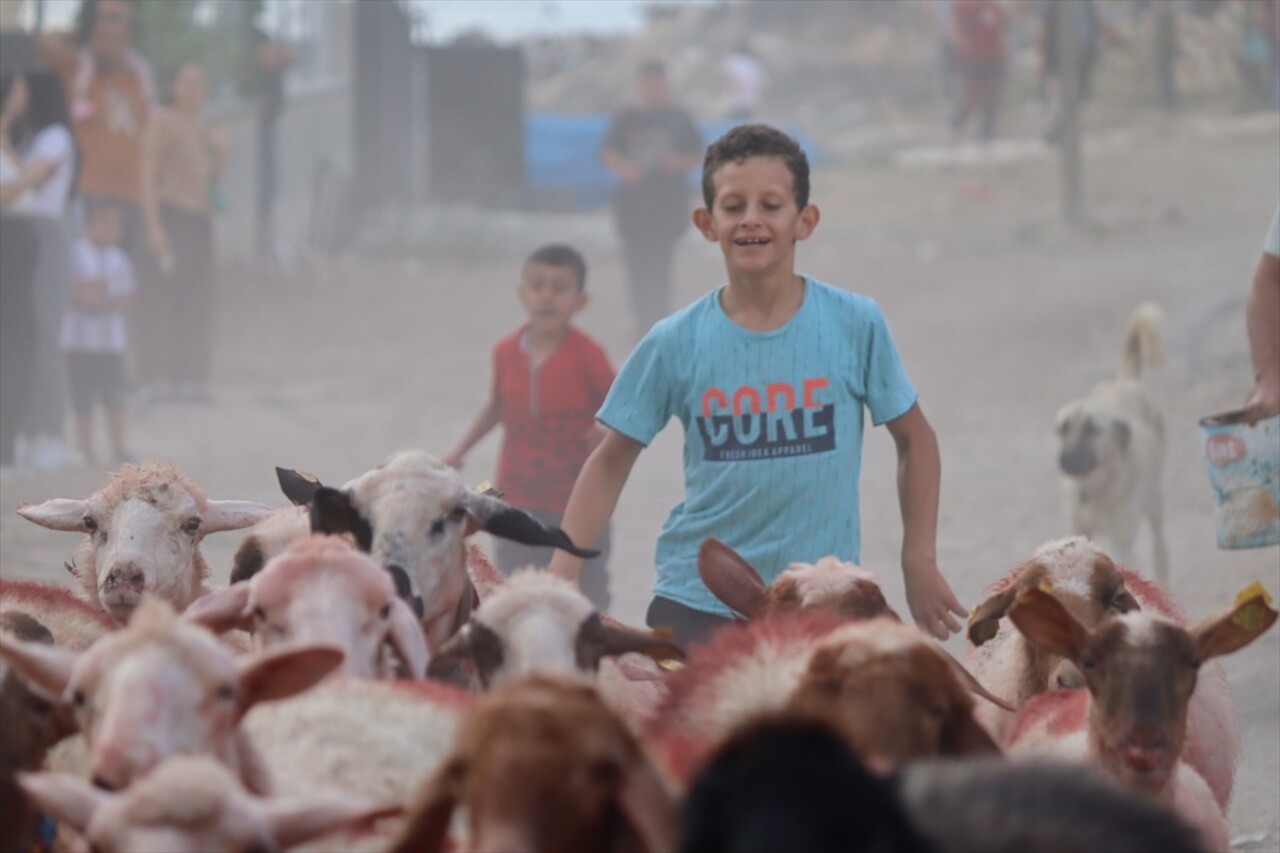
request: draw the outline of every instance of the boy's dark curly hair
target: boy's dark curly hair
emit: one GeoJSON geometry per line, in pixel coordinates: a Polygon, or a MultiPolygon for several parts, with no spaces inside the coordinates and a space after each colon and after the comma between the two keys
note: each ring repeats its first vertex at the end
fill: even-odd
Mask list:
{"type": "Polygon", "coordinates": [[[809,167],[807,157],[799,144],[784,132],[765,124],[748,124],[732,128],[706,149],[702,173],[702,190],[706,207],[710,209],[714,201],[715,190],[713,176],[717,169],[729,162],[740,163],[751,157],[777,157],[783,160],[793,178],[793,189],[798,208],[803,209],[809,202],[809,167]]]}

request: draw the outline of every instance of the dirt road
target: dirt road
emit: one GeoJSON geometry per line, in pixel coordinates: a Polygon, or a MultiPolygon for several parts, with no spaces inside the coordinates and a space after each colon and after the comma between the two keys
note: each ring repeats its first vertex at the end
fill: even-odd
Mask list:
{"type": "MultiPolygon", "coordinates": [[[[1139,301],[1155,300],[1167,313],[1169,362],[1151,381],[1166,412],[1170,444],[1166,486],[1174,595],[1194,618],[1218,610],[1253,579],[1280,594],[1280,549],[1224,553],[1215,547],[1210,493],[1199,455],[1197,418],[1241,403],[1251,378],[1242,323],[1247,285],[1280,190],[1280,122],[1212,137],[1191,120],[1176,124],[1148,121],[1088,161],[1088,200],[1099,226],[1091,237],[1066,234],[1056,223],[1056,175],[1047,160],[946,169],[834,168],[814,176],[823,223],[799,254],[802,271],[876,298],[884,308],[941,442],[945,467],[939,543],[940,564],[965,604],[1044,541],[1064,534],[1054,464],[1053,418],[1057,408],[1114,370],[1125,320],[1139,301]]],[[[229,272],[219,307],[216,406],[160,406],[131,413],[132,447],[145,456],[173,459],[217,496],[279,502],[271,466],[298,466],[338,483],[374,465],[393,449],[417,445],[443,453],[458,436],[487,392],[490,345],[520,320],[513,292],[519,255],[563,225],[589,250],[591,305],[581,321],[621,362],[630,340],[619,262],[603,214],[564,222],[512,220],[492,244],[472,227],[483,215],[443,221],[431,245],[458,240],[486,247],[484,259],[431,258],[412,271],[398,261],[350,265],[296,281],[269,283],[229,272]]],[[[1225,661],[1240,707],[1246,743],[1231,819],[1238,849],[1280,849],[1280,629],[1266,637],[1225,661]]],[[[613,572],[617,615],[638,622],[648,599],[652,542],[681,487],[679,427],[670,427],[641,458],[616,515],[613,572]]],[[[0,561],[5,576],[69,581],[60,567],[76,538],[36,528],[13,515],[19,501],[86,495],[103,477],[99,470],[7,475],[0,496],[0,561]]],[[[863,564],[879,573],[892,602],[905,613],[896,553],[900,537],[891,440],[875,429],[863,449],[863,564]]],[[[688,236],[678,266],[679,298],[688,302],[722,280],[718,253],[688,236]]],[[[474,452],[464,475],[476,482],[492,475],[495,439],[474,452]]],[[[205,549],[223,582],[236,538],[211,537],[205,549]]],[[[1140,565],[1149,553],[1146,537],[1139,541],[1140,565]]]]}

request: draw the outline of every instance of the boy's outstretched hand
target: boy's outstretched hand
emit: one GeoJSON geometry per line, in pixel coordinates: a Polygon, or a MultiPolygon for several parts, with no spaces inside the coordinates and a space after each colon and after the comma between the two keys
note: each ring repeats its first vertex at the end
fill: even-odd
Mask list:
{"type": "Polygon", "coordinates": [[[959,602],[935,564],[922,564],[904,566],[904,578],[907,601],[913,618],[922,630],[940,640],[946,640],[951,634],[961,630],[963,622],[957,620],[957,616],[964,620],[969,613],[959,602]]]}

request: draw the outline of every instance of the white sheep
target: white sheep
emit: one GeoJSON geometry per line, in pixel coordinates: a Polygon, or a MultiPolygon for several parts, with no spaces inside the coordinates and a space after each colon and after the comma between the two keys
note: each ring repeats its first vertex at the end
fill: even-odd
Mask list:
{"type": "Polygon", "coordinates": [[[271,513],[270,506],[240,500],[211,500],[175,466],[168,463],[150,462],[139,465],[126,465],[88,499],[53,499],[37,504],[22,503],[17,510],[21,517],[53,530],[84,533],[86,537],[70,566],[88,599],[97,602],[119,624],[125,624],[145,593],[157,596],[181,611],[206,592],[209,569],[198,547],[203,538],[211,533],[248,527],[271,513]]]}
{"type": "Polygon", "coordinates": [[[332,644],[345,652],[343,674],[368,678],[402,671],[414,678],[425,677],[429,654],[422,630],[410,608],[396,593],[392,580],[373,560],[339,537],[317,534],[295,541],[251,578],[198,599],[183,616],[218,632],[238,628],[252,632],[256,649],[277,648],[294,642],[332,644]],[[385,651],[394,655],[394,660],[383,661],[385,651]]]}
{"type": "Polygon", "coordinates": [[[559,528],[548,528],[531,514],[464,485],[457,472],[432,455],[415,449],[393,453],[383,464],[336,489],[322,485],[315,478],[284,469],[276,469],[286,496],[298,504],[308,504],[312,531],[349,536],[391,574],[400,595],[408,601],[419,616],[431,648],[438,648],[465,623],[474,603],[474,592],[468,576],[465,537],[477,529],[524,544],[552,546],[589,558],[598,552],[577,548],[559,528]]]}
{"type": "Polygon", "coordinates": [[[405,802],[420,778],[432,771],[450,750],[456,728],[476,700],[470,692],[429,680],[373,680],[341,677],[330,679],[312,689],[285,700],[256,706],[246,717],[242,726],[255,744],[279,790],[298,795],[348,794],[369,797],[381,802],[405,802]]]}
{"type": "Polygon", "coordinates": [[[684,651],[661,634],[633,629],[602,617],[586,597],[570,582],[540,569],[532,568],[516,572],[487,598],[472,615],[470,621],[439,652],[439,659],[461,658],[472,662],[479,686],[488,689],[536,672],[593,674],[604,657],[635,652],[666,660],[682,660],[684,651]]]}

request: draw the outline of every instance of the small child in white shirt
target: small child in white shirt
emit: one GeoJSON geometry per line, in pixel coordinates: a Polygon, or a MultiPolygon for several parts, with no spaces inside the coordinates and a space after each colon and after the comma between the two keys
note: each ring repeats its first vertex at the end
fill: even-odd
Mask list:
{"type": "Polygon", "coordinates": [[[86,235],[73,248],[73,294],[71,306],[63,318],[60,344],[66,355],[77,443],[86,461],[93,460],[92,417],[95,404],[101,404],[105,412],[111,464],[135,461],[124,447],[124,354],[128,343],[124,309],[135,289],[132,265],[119,244],[123,227],[123,209],[111,200],[92,199],[86,210],[86,235]]]}

